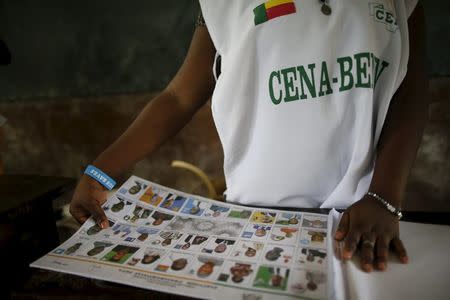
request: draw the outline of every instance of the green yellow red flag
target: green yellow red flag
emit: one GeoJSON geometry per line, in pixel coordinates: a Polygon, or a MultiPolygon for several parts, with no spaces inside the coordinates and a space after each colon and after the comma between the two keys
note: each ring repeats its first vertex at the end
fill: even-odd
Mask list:
{"type": "Polygon", "coordinates": [[[294,0],[270,0],[254,8],[253,13],[254,11],[254,21],[255,25],[257,25],[278,17],[295,13],[296,11],[294,0]]]}

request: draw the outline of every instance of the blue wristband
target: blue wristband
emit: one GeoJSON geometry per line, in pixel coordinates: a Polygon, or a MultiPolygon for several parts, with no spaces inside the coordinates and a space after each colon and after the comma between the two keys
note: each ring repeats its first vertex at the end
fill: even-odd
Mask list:
{"type": "Polygon", "coordinates": [[[88,165],[88,166],[84,172],[84,173],[97,181],[109,190],[112,190],[116,183],[112,178],[99,169],[91,165],[88,165]]]}

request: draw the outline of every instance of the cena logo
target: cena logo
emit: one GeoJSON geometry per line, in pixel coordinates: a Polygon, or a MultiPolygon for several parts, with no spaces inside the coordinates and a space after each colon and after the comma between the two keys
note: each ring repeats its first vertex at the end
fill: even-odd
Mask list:
{"type": "Polygon", "coordinates": [[[385,28],[389,31],[393,33],[397,31],[398,27],[397,23],[396,18],[392,12],[385,8],[383,4],[371,2],[370,4],[369,2],[369,14],[373,17],[376,22],[379,22],[385,24],[385,28]]]}

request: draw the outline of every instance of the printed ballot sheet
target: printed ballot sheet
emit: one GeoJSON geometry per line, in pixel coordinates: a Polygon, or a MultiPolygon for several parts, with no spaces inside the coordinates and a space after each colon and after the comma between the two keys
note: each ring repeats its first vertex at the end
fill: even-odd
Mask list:
{"type": "Polygon", "coordinates": [[[57,271],[149,289],[207,299],[293,299],[297,298],[320,299],[328,298],[332,274],[329,270],[332,265],[329,259],[331,226],[328,215],[313,214],[300,211],[296,212],[245,207],[216,201],[184,193],[132,176],[103,205],[111,227],[102,230],[91,218],[67,241],[30,265],[34,267],[57,271]]]}

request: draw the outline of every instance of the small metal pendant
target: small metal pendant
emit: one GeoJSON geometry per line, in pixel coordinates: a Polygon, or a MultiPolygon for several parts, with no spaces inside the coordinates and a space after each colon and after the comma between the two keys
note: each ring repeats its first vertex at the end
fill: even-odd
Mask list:
{"type": "Polygon", "coordinates": [[[328,4],[324,3],[323,4],[321,8],[322,13],[325,15],[331,15],[332,11],[331,7],[328,4]]]}

